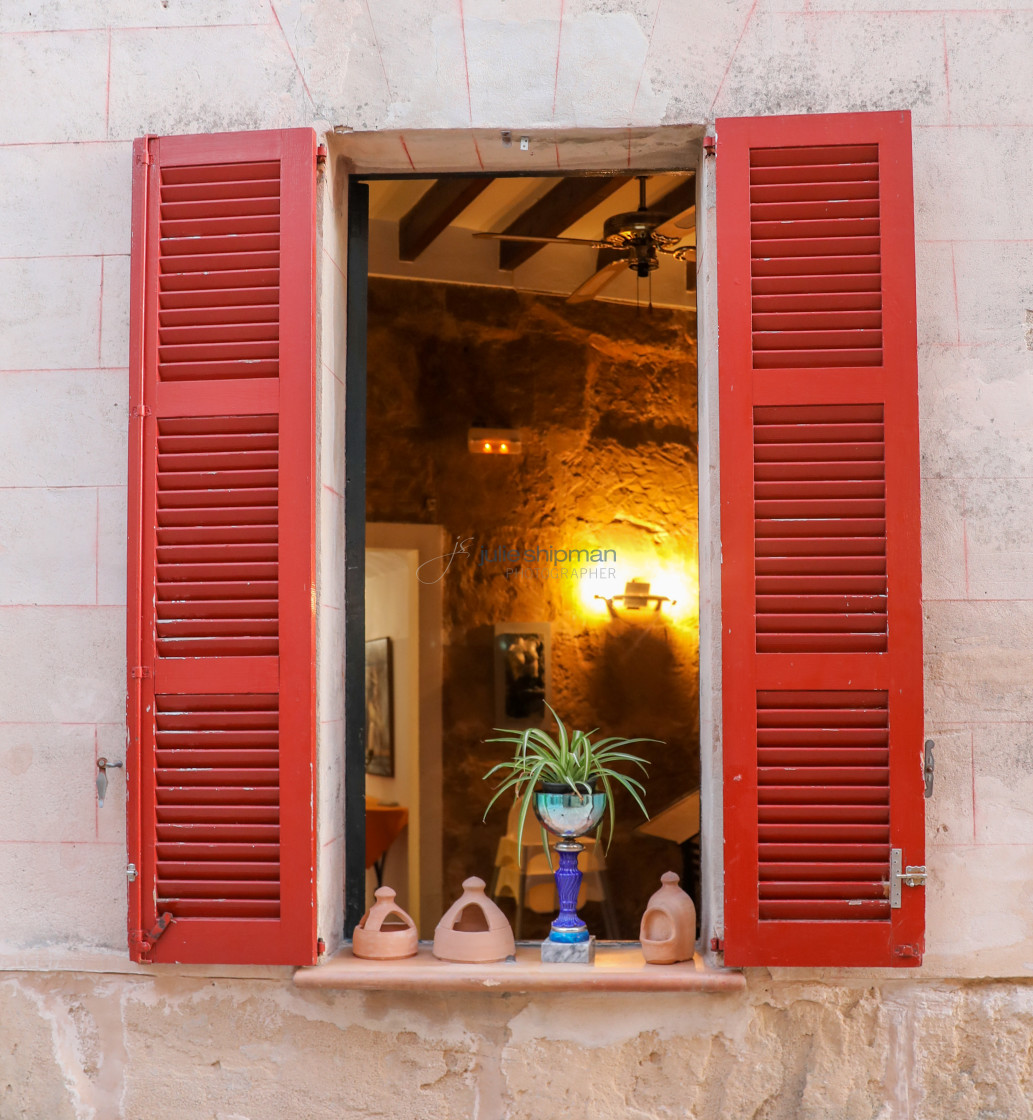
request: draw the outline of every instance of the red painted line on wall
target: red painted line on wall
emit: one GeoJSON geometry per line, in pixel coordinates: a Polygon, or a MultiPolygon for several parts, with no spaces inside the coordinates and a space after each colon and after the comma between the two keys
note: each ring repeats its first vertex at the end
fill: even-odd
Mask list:
{"type": "Polygon", "coordinates": [[[399,139],[400,143],[412,170],[416,170],[415,165],[405,141],[404,136],[399,135],[399,139]]]}
{"type": "MultiPolygon", "coordinates": [[[[658,0],[648,34],[647,43],[642,65],[629,111],[629,124],[633,121],[634,113],[651,49],[652,40],[659,13],[663,0],[658,0]]],[[[630,165],[630,140],[629,142],[629,167],[630,165]]]]}
{"type": "Polygon", "coordinates": [[[100,291],[98,313],[98,337],[97,356],[98,366],[102,359],[103,319],[104,272],[105,268],[105,261],[103,256],[101,256],[100,287],[100,291]]]}
{"type": "Polygon", "coordinates": [[[384,59],[369,4],[369,0],[364,0],[367,15],[374,42],[380,62],[389,99],[393,100],[393,94],[384,59]]]}
{"type": "MultiPolygon", "coordinates": [[[[81,254],[43,254],[0,256],[0,260],[25,260],[78,259],[100,259],[102,262],[106,254],[98,253],[85,253],[81,254]]],[[[129,257],[129,253],[125,254],[117,254],[118,256],[129,257]]]]}
{"type": "Polygon", "coordinates": [[[331,493],[336,497],[343,500],[343,495],[328,484],[323,482],[323,488],[331,493]]]}
{"type": "Polygon", "coordinates": [[[111,28],[109,27],[107,33],[107,52],[106,75],[105,108],[105,133],[106,137],[110,136],[109,120],[110,100],[111,76],[112,36],[111,28]]]}
{"type": "Polygon", "coordinates": [[[723,73],[709,110],[708,116],[713,117],[715,107],[733,63],[735,57],[756,10],[759,0],[754,0],[748,13],[737,41],[723,73]]]}
{"type": "Polygon", "coordinates": [[[0,37],[96,33],[115,30],[122,32],[140,32],[185,30],[192,31],[217,30],[235,28],[268,26],[268,21],[263,22],[178,25],[151,24],[110,27],[106,26],[70,28],[8,30],[0,31],[0,37]]]}
{"type": "Polygon", "coordinates": [[[946,101],[946,112],[948,125],[951,121],[951,88],[949,58],[948,49],[946,25],[946,16],[941,16],[941,24],[943,47],[943,57],[945,81],[946,101]]]}
{"type": "Polygon", "coordinates": [[[310,103],[315,107],[315,102],[294,52],[286,35],[275,9],[273,0],[269,0],[269,6],[274,19],[286,46],[310,103]]]}
{"type": "MultiPolygon", "coordinates": [[[[95,771],[99,753],[99,748],[97,728],[94,726],[93,746],[94,754],[94,765],[95,771]]],[[[95,832],[95,838],[99,838],[99,802],[95,797],[94,802],[95,832]]]]}
{"type": "Polygon", "coordinates": [[[99,487],[96,491],[95,532],[95,547],[94,551],[95,571],[95,604],[99,606],[99,566],[100,568],[99,555],[100,521],[100,494],[99,487]]]}
{"type": "Polygon", "coordinates": [[[472,100],[465,30],[465,18],[463,4],[463,0],[457,0],[458,6],[462,46],[465,83],[468,106],[468,115],[471,126],[473,122],[472,113],[472,100]]]}
{"type": "Polygon", "coordinates": [[[472,136],[472,140],[477,160],[481,170],[485,170],[485,166],[476,136],[472,136]]]}
{"type": "MultiPolygon", "coordinates": [[[[558,23],[557,46],[554,73],[554,85],[551,120],[555,120],[558,90],[558,81],[560,66],[560,62],[565,4],[565,0],[560,0],[558,23]]],[[[559,166],[559,155],[557,146],[557,166],[559,166]]]]}
{"type": "Polygon", "coordinates": [[[325,247],[323,249],[323,253],[325,257],[340,275],[345,280],[345,274],[340,264],[336,261],[325,247]]]}
{"type": "Polygon", "coordinates": [[[956,343],[961,343],[957,277],[957,273],[955,257],[954,243],[951,241],[951,256],[952,276],[953,296],[956,326],[956,343]]]}
{"type": "Polygon", "coordinates": [[[130,146],[132,141],[108,139],[97,139],[95,140],[64,140],[44,141],[0,142],[0,148],[45,147],[80,146],[97,145],[115,145],[130,146]]]}

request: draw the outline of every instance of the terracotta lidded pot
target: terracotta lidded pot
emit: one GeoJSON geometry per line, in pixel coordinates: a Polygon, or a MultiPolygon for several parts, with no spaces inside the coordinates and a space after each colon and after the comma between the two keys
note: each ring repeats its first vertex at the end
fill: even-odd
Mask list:
{"type": "Polygon", "coordinates": [[[443,916],[436,927],[432,954],[443,960],[462,963],[484,963],[502,961],[515,953],[515,939],[510,925],[502,910],[485,895],[485,882],[476,876],[464,881],[462,894],[443,916]]]}
{"type": "Polygon", "coordinates": [[[385,886],[375,890],[375,902],[362,918],[353,933],[352,950],[355,956],[365,959],[384,960],[408,958],[417,954],[418,933],[412,918],[395,903],[396,892],[392,888],[385,886]]]}
{"type": "Polygon", "coordinates": [[[640,940],[645,961],[652,964],[669,964],[692,959],[695,949],[696,925],[696,911],[692,899],[679,885],[679,876],[669,870],[661,876],[662,886],[650,899],[642,918],[640,929],[640,940]]]}

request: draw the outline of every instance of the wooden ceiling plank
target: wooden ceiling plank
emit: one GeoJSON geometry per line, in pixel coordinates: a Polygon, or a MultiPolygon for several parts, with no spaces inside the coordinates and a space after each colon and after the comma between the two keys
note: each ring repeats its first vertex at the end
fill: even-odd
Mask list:
{"type": "Polygon", "coordinates": [[[415,261],[433,242],[494,180],[490,177],[464,178],[450,177],[436,180],[409,211],[400,219],[398,228],[399,244],[399,259],[403,261],[415,261]]]}
{"type": "MultiPolygon", "coordinates": [[[[624,175],[599,177],[593,176],[564,178],[514,220],[502,233],[522,236],[557,237],[634,178],[624,175]]],[[[500,270],[513,271],[546,246],[530,243],[501,241],[499,252],[500,270]]]]}

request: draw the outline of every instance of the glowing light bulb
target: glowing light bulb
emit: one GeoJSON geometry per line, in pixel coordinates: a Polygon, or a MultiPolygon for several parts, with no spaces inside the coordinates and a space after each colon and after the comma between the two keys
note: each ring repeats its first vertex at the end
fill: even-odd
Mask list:
{"type": "Polygon", "coordinates": [[[483,446],[485,452],[490,453],[492,449],[492,446],[490,442],[485,442],[483,446]]]}
{"type": "Polygon", "coordinates": [[[508,445],[503,442],[500,446],[500,451],[503,453],[508,453],[508,445]]]}

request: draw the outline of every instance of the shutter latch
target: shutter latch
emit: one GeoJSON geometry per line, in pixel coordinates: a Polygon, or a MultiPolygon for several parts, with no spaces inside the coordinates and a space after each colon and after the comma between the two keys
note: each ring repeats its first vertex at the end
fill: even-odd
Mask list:
{"type": "Polygon", "coordinates": [[[144,404],[133,405],[130,411],[130,418],[146,417],[152,413],[152,409],[148,406],[144,404]]]}
{"type": "Polygon", "coordinates": [[[927,739],[924,744],[923,767],[923,772],[925,791],[925,798],[930,798],[933,794],[935,767],[934,748],[935,744],[933,740],[927,739]]]}
{"type": "Polygon", "coordinates": [[[131,668],[131,678],[134,679],[153,678],[153,669],[149,666],[136,666],[131,668]]]}
{"type": "Polygon", "coordinates": [[[132,933],[131,942],[140,950],[142,956],[146,956],[169,926],[173,920],[173,915],[169,912],[163,912],[150,931],[137,930],[132,933]]]}
{"type": "Polygon", "coordinates": [[[926,867],[908,865],[902,869],[903,864],[902,849],[898,848],[891,849],[889,890],[891,908],[900,908],[902,904],[902,886],[915,887],[926,885],[926,867]]]}

